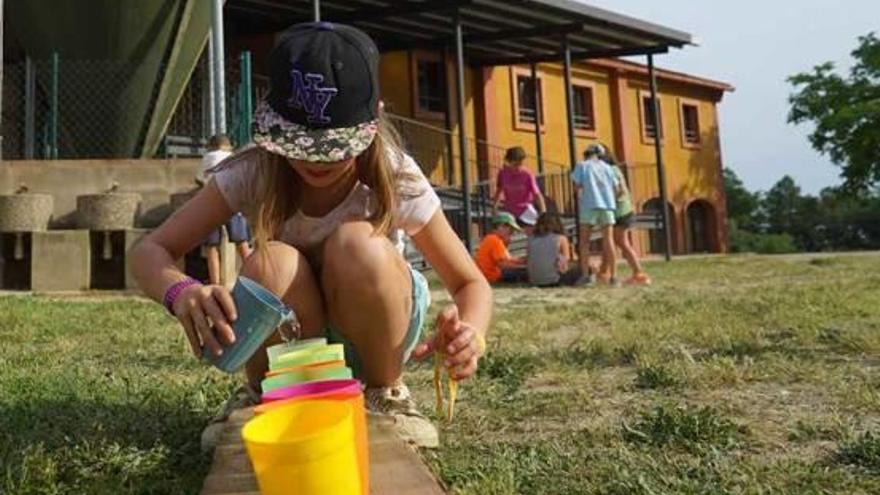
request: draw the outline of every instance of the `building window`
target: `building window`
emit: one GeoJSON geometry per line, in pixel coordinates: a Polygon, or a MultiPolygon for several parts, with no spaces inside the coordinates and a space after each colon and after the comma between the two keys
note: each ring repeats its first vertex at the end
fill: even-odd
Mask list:
{"type": "MultiPolygon", "coordinates": [[[[655,107],[653,98],[645,94],[642,98],[643,135],[646,139],[651,140],[656,139],[657,135],[657,130],[654,124],[654,117],[655,107]]],[[[662,110],[658,108],[659,111],[658,120],[660,127],[660,137],[663,137],[662,127],[663,128],[662,110]]]]}
{"type": "MultiPolygon", "coordinates": [[[[538,107],[535,95],[534,81],[530,76],[520,75],[516,75],[516,83],[518,103],[518,120],[523,123],[534,125],[536,121],[536,116],[538,112],[538,107]]],[[[539,77],[537,81],[538,87],[538,97],[543,100],[542,82],[539,77]]],[[[544,118],[543,105],[541,105],[540,112],[541,123],[544,124],[544,118]]]]}
{"type": "Polygon", "coordinates": [[[574,125],[577,130],[590,131],[595,131],[595,120],[593,96],[593,89],[587,86],[573,85],[574,121],[574,125]]]}
{"type": "Polygon", "coordinates": [[[423,59],[417,59],[417,75],[418,93],[417,102],[419,111],[429,113],[445,113],[447,109],[447,97],[446,74],[441,60],[423,59]]]}
{"type": "Polygon", "coordinates": [[[683,103],[681,105],[682,136],[684,145],[696,145],[700,143],[701,138],[700,134],[699,115],[699,110],[697,104],[683,103]]]}

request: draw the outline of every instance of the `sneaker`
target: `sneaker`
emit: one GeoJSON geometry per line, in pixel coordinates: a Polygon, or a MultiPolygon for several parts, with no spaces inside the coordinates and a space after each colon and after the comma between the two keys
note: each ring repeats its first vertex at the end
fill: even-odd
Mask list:
{"type": "Polygon", "coordinates": [[[222,412],[213,418],[210,423],[206,426],[201,435],[201,447],[203,452],[211,452],[216,446],[227,425],[227,421],[236,410],[244,409],[250,407],[260,404],[260,395],[252,388],[246,384],[238,388],[225,403],[222,412]]]}
{"type": "Polygon", "coordinates": [[[370,414],[385,416],[391,419],[399,436],[407,442],[421,448],[437,448],[440,444],[437,430],[433,423],[419,411],[414,402],[406,385],[400,383],[390,387],[378,387],[368,388],[364,391],[366,408],[370,414]]]}
{"type": "Polygon", "coordinates": [[[641,272],[636,274],[624,281],[625,284],[630,285],[651,285],[652,281],[650,277],[645,273],[641,272]]]}
{"type": "Polygon", "coordinates": [[[580,277],[574,284],[575,287],[589,287],[594,285],[596,281],[595,276],[591,274],[587,274],[580,277]]]}
{"type": "Polygon", "coordinates": [[[616,277],[611,276],[607,274],[601,274],[597,276],[597,282],[610,287],[615,288],[622,286],[620,282],[616,277]]]}

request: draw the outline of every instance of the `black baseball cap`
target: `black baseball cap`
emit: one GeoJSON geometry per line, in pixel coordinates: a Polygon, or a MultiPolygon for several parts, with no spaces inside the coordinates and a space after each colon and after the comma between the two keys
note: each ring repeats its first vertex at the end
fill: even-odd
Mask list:
{"type": "Polygon", "coordinates": [[[326,22],[314,22],[294,25],[284,32],[269,56],[270,89],[265,99],[258,104],[253,121],[254,142],[268,151],[291,158],[313,162],[336,162],[357,156],[371,145],[377,131],[379,90],[378,77],[379,52],[371,38],[363,32],[351,26],[326,22]]]}

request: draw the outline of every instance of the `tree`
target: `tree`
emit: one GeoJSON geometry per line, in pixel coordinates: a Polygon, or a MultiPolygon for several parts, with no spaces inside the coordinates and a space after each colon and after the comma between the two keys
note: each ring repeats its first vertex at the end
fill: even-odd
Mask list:
{"type": "Polygon", "coordinates": [[[872,185],[880,183],[880,41],[873,32],[859,38],[859,47],[851,53],[855,62],[847,78],[837,74],[833,63],[829,62],[816,66],[812,72],[796,74],[788,79],[796,92],[789,97],[791,107],[788,119],[790,123],[799,124],[809,122],[815,124],[815,129],[809,136],[810,144],[819,152],[828,155],[835,164],[841,167],[846,188],[853,190],[864,190],[872,185]]]}
{"type": "Polygon", "coordinates": [[[816,228],[819,224],[821,218],[818,198],[811,196],[802,196],[800,188],[790,176],[786,175],[767,192],[762,201],[762,208],[765,218],[767,232],[771,234],[790,234],[798,247],[803,250],[814,251],[821,247],[816,237],[816,228]]]}
{"type": "Polygon", "coordinates": [[[724,168],[723,174],[725,191],[727,202],[727,211],[728,217],[734,224],[738,228],[746,230],[757,231],[759,222],[757,221],[760,204],[760,194],[752,193],[746,189],[743,183],[733,170],[729,168],[724,168]]]}
{"type": "Polygon", "coordinates": [[[801,198],[801,190],[790,176],[785,175],[765,195],[762,206],[766,215],[767,227],[768,232],[777,234],[786,233],[793,234],[794,227],[800,222],[799,213],[801,198]]]}

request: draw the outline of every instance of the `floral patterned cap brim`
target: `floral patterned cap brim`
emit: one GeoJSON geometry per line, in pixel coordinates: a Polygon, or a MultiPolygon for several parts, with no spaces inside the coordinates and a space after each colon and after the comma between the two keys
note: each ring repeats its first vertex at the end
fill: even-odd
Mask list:
{"type": "Polygon", "coordinates": [[[293,159],[311,162],[339,162],[359,155],[367,149],[374,139],[378,129],[377,121],[369,121],[352,127],[321,129],[310,129],[304,126],[290,122],[274,110],[264,100],[256,109],[253,120],[253,139],[255,144],[270,152],[293,159]]]}

